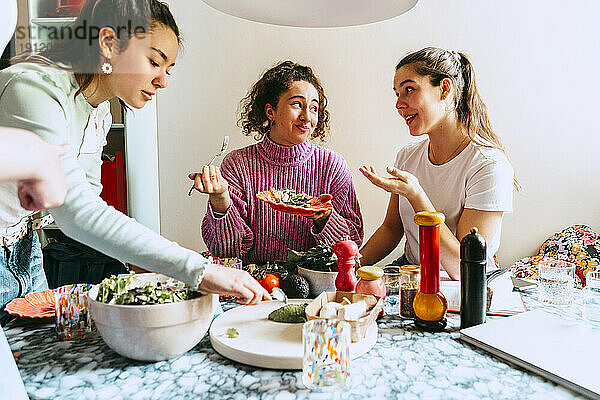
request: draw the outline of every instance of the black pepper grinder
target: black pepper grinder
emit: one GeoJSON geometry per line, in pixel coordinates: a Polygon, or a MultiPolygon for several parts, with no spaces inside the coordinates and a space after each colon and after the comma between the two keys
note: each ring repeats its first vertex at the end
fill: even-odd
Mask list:
{"type": "Polygon", "coordinates": [[[460,328],[462,329],[481,324],[485,322],[486,314],[486,292],[487,288],[486,269],[487,260],[486,245],[485,239],[478,232],[477,228],[473,227],[470,233],[461,239],[460,248],[460,273],[461,287],[460,328]]]}

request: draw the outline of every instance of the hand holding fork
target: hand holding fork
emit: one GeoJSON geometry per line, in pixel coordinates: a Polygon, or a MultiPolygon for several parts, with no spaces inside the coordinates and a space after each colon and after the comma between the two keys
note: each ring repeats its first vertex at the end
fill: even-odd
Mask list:
{"type": "Polygon", "coordinates": [[[203,169],[202,173],[193,173],[189,174],[189,178],[196,181],[188,191],[188,196],[190,196],[195,188],[200,191],[209,194],[216,193],[219,194],[223,192],[221,188],[223,182],[226,190],[227,188],[227,183],[221,176],[220,171],[212,165],[216,158],[223,155],[227,150],[229,142],[229,136],[225,136],[223,140],[220,152],[216,154],[213,158],[203,169]],[[214,189],[218,190],[215,192],[214,189]]]}

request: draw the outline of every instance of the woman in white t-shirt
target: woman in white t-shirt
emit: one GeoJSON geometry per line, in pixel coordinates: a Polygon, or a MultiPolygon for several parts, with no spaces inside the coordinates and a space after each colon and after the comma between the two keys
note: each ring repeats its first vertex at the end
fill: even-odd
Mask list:
{"type": "Polygon", "coordinates": [[[512,211],[513,186],[518,185],[501,141],[492,128],[485,105],[479,96],[471,63],[464,54],[437,48],[429,47],[407,55],[397,64],[393,82],[398,113],[407,123],[411,136],[424,138],[402,148],[398,153],[394,167],[386,168],[391,177],[380,177],[372,166],[363,166],[360,170],[373,184],[391,193],[385,220],[361,250],[363,265],[372,265],[388,255],[406,235],[405,252],[397,264],[419,264],[419,250],[418,227],[413,220],[415,213],[423,211],[439,211],[447,216],[440,233],[440,263],[452,279],[460,279],[459,241],[475,225],[487,241],[488,268],[494,268],[493,256],[499,248],[503,213],[512,211]]]}

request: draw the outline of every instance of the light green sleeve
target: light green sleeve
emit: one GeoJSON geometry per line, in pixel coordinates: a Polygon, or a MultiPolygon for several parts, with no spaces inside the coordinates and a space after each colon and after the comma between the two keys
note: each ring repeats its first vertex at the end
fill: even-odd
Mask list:
{"type": "Polygon", "coordinates": [[[69,142],[67,123],[68,118],[62,105],[67,100],[64,91],[52,90],[52,85],[36,73],[18,73],[8,79],[0,90],[0,125],[5,126],[25,129],[33,132],[49,143],[62,144],[69,142]]]}
{"type": "Polygon", "coordinates": [[[123,262],[128,262],[149,270],[165,274],[195,287],[201,282],[208,260],[197,253],[168,240],[106,204],[95,192],[84,169],[80,165],[76,157],[80,143],[71,143],[69,132],[69,120],[76,117],[68,114],[70,100],[66,93],[49,79],[42,78],[39,73],[16,74],[0,91],[0,125],[24,128],[32,131],[48,142],[56,144],[70,143],[72,147],[70,152],[62,158],[62,166],[67,178],[68,192],[63,206],[49,211],[63,232],[74,239],[123,262]]]}

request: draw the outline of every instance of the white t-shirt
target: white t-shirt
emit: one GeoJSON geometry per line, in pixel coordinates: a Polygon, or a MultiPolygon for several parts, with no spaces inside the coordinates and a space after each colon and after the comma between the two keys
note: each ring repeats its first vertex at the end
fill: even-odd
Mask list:
{"type": "MultiPolygon", "coordinates": [[[[438,212],[445,214],[445,222],[452,233],[456,235],[457,224],[464,208],[488,211],[512,212],[513,179],[514,172],[504,153],[500,150],[486,147],[470,142],[462,152],[444,165],[434,165],[428,158],[429,138],[421,141],[409,144],[400,150],[396,158],[395,167],[401,170],[409,172],[417,177],[421,186],[438,212]]],[[[406,198],[400,196],[399,203],[400,215],[406,237],[405,253],[409,261],[414,264],[419,264],[419,227],[414,221],[415,212],[406,198]]],[[[493,257],[500,245],[501,228],[487,244],[488,269],[494,267],[493,257]]]]}
{"type": "Polygon", "coordinates": [[[11,38],[13,36],[17,21],[17,0],[5,0],[1,2],[2,8],[2,12],[0,15],[0,54],[2,54],[7,44],[11,38]]]}

